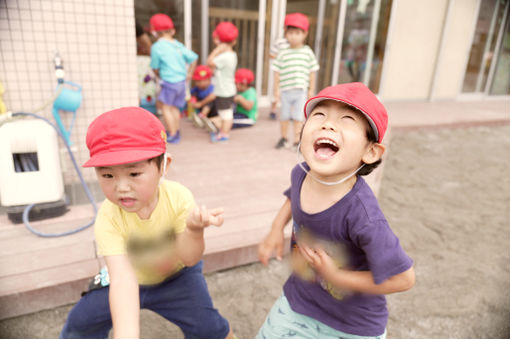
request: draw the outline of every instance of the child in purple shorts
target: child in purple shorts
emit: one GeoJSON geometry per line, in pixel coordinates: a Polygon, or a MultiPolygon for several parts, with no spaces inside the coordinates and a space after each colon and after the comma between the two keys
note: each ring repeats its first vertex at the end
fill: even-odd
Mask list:
{"type": "Polygon", "coordinates": [[[151,46],[151,66],[154,70],[155,74],[161,79],[161,89],[158,99],[162,104],[163,117],[167,128],[167,143],[178,143],[180,140],[180,113],[179,108],[185,106],[186,88],[186,80],[191,78],[196,65],[198,55],[173,38],[175,31],[174,25],[170,17],[164,14],[159,13],[151,17],[150,23],[151,30],[158,38],[157,42],[151,46]]]}

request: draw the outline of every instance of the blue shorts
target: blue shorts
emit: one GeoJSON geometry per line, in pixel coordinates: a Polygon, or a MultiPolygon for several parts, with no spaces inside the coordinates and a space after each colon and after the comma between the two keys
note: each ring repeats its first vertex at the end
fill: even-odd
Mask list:
{"type": "Polygon", "coordinates": [[[170,106],[174,106],[180,108],[186,106],[186,84],[185,80],[175,83],[170,83],[163,80],[161,82],[161,89],[158,98],[158,100],[165,104],[170,106]]]}
{"type": "Polygon", "coordinates": [[[265,339],[269,338],[274,339],[326,339],[330,338],[337,339],[384,339],[386,336],[386,331],[383,335],[375,337],[360,336],[342,332],[331,327],[317,320],[302,314],[294,312],[291,308],[286,297],[282,294],[278,300],[274,304],[256,337],[258,339],[265,339]]]}
{"type": "MultiPolygon", "coordinates": [[[[145,308],[153,311],[180,327],[186,338],[224,338],[228,335],[230,328],[227,320],[222,317],[214,307],[208,291],[206,282],[202,274],[202,261],[195,266],[184,268],[180,272],[157,285],[143,286],[139,287],[140,301],[140,308],[145,308]]],[[[87,292],[70,312],[60,335],[61,338],[107,338],[112,325],[109,303],[109,286],[87,292]]]]}
{"type": "Polygon", "coordinates": [[[282,91],[280,95],[281,105],[280,120],[285,121],[291,120],[298,121],[304,121],[304,106],[306,102],[307,98],[307,91],[303,89],[293,89],[282,91]]]}

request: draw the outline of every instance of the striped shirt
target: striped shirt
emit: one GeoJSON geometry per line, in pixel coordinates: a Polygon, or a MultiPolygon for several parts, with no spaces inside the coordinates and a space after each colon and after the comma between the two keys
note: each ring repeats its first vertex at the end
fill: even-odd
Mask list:
{"type": "Polygon", "coordinates": [[[298,88],[307,90],[309,86],[310,73],[318,70],[319,66],[316,58],[313,52],[309,46],[305,45],[303,47],[297,48],[290,48],[282,49],[274,61],[272,67],[273,70],[279,73],[280,85],[280,90],[283,91],[298,88]]]}

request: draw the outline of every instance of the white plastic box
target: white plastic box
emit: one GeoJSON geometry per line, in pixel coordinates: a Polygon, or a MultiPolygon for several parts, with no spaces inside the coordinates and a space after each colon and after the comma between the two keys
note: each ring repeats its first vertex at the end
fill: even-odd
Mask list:
{"type": "Polygon", "coordinates": [[[3,207],[26,205],[33,203],[41,203],[54,202],[60,200],[64,197],[64,189],[58,149],[57,134],[53,127],[42,120],[32,119],[7,122],[0,127],[0,202],[3,207]],[[38,161],[38,171],[16,172],[13,155],[20,153],[36,153],[38,161]]]}

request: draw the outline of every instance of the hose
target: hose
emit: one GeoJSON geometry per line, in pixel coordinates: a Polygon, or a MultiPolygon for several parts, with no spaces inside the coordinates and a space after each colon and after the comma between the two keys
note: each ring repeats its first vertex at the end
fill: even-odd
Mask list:
{"type": "MultiPolygon", "coordinates": [[[[98,210],[93,197],[85,181],[78,165],[69,145],[66,143],[64,143],[70,156],[81,183],[84,189],[87,196],[93,207],[94,211],[94,216],[92,220],[88,223],[82,226],[72,230],[60,233],[44,233],[37,230],[31,226],[28,219],[30,210],[35,206],[35,204],[31,204],[27,206],[23,212],[22,218],[24,223],[28,230],[37,235],[41,237],[58,237],[70,235],[81,231],[89,227],[94,224],[95,219],[98,210]]],[[[44,117],[37,115],[33,113],[19,112],[12,113],[12,117],[23,116],[28,116],[43,120],[50,125],[55,129],[62,140],[67,141],[63,135],[59,129],[49,120],[44,117]]]]}

